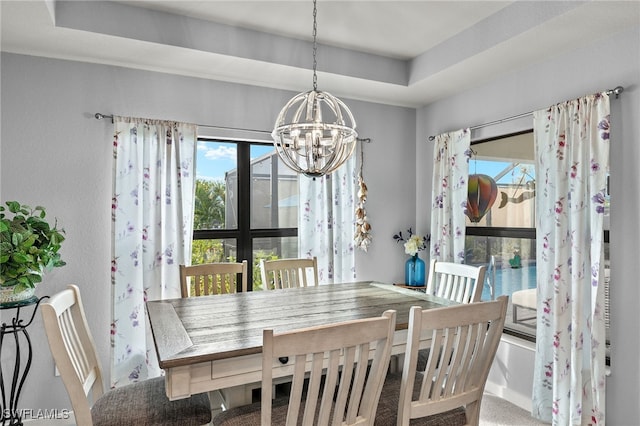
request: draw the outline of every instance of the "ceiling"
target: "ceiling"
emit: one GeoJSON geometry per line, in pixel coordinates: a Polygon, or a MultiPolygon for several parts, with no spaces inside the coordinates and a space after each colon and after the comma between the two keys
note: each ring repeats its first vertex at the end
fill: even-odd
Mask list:
{"type": "MultiPolygon", "coordinates": [[[[346,1],[317,0],[318,88],[341,97],[412,107],[418,107],[516,71],[640,23],[640,1],[403,1],[354,0],[346,1]]],[[[312,4],[311,0],[157,1],[71,1],[49,0],[13,1],[1,0],[1,51],[112,65],[289,90],[296,92],[310,90],[312,83],[312,4]]]]}

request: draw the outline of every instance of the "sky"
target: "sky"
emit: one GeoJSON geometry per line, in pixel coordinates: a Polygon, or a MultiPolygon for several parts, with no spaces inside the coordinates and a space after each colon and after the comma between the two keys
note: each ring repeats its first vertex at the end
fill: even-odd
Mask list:
{"type": "MultiPolygon", "coordinates": [[[[232,143],[204,141],[199,141],[197,147],[197,152],[196,179],[219,180],[224,181],[225,172],[236,168],[236,161],[237,153],[236,144],[232,143]]],[[[273,151],[273,146],[269,145],[259,146],[261,145],[252,145],[251,150],[251,159],[257,158],[269,152],[273,151]]]]}
{"type": "MultiPolygon", "coordinates": [[[[511,168],[512,163],[506,162],[479,160],[471,160],[469,163],[469,174],[484,174],[495,177],[507,170],[511,168]]],[[[533,163],[528,165],[518,166],[511,170],[502,177],[496,181],[496,183],[505,184],[518,183],[522,175],[522,168],[525,167],[528,175],[524,177],[522,183],[535,180],[535,172],[533,163]]]]}
{"type": "MultiPolygon", "coordinates": [[[[197,179],[216,180],[224,180],[225,172],[236,168],[236,158],[237,152],[235,143],[216,142],[208,141],[199,141],[197,147],[197,166],[196,175],[197,179]]],[[[480,160],[471,160],[469,164],[469,173],[487,174],[492,177],[495,177],[512,165],[508,162],[504,162],[480,160]]],[[[510,183],[517,183],[521,175],[521,167],[518,166],[498,180],[497,183],[509,184],[510,183]]],[[[273,150],[273,145],[252,145],[251,150],[251,159],[257,158],[273,150]]],[[[523,182],[534,180],[535,174],[533,164],[526,168],[530,176],[526,176],[523,182]]]]}

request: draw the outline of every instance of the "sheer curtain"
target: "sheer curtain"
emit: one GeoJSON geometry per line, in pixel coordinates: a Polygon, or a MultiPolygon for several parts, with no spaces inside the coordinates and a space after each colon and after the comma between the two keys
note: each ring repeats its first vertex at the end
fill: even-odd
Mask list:
{"type": "Polygon", "coordinates": [[[431,231],[430,258],[436,260],[463,263],[465,259],[464,249],[466,224],[465,223],[465,212],[467,200],[467,189],[470,152],[470,129],[464,129],[436,136],[434,143],[434,159],[432,187],[431,231]]]}
{"type": "Polygon", "coordinates": [[[316,256],[318,260],[319,280],[321,284],[340,282],[352,282],[355,278],[355,246],[354,242],[356,195],[355,197],[356,180],[355,171],[356,159],[353,155],[344,165],[331,174],[315,179],[301,175],[299,179],[300,190],[299,201],[298,240],[300,257],[310,258],[316,256]]]}
{"type": "Polygon", "coordinates": [[[536,213],[537,219],[537,272],[538,288],[536,356],[534,373],[533,416],[558,425],[605,424],[605,356],[603,215],[605,208],[606,181],[609,168],[609,97],[605,92],[560,104],[534,113],[534,135],[537,163],[536,213]]]}
{"type": "Polygon", "coordinates": [[[145,300],[180,297],[179,267],[190,255],[192,234],[196,136],[196,126],[191,124],[118,117],[114,117],[112,221],[112,258],[111,262],[113,306],[111,329],[111,386],[115,387],[146,378],[160,375],[145,313],[145,300]]]}

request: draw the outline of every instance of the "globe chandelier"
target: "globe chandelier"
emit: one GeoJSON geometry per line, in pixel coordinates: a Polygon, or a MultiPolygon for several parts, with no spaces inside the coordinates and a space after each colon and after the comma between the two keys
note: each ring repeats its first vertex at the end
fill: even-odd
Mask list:
{"type": "Polygon", "coordinates": [[[334,171],[350,158],[354,151],[357,140],[356,123],[350,110],[341,100],[328,93],[317,90],[317,41],[317,13],[316,0],[313,0],[313,89],[297,95],[290,99],[280,112],[276,120],[272,134],[276,151],[285,165],[296,172],[314,178],[329,174],[334,171]]]}

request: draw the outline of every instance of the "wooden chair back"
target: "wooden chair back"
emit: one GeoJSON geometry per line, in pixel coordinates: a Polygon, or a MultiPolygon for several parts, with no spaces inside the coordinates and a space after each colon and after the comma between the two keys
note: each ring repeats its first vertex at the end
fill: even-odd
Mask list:
{"type": "Polygon", "coordinates": [[[396,311],[388,310],[380,317],[348,321],[336,324],[318,326],[275,334],[271,328],[263,331],[261,414],[261,422],[263,426],[272,424],[272,417],[273,367],[286,362],[292,369],[292,383],[286,416],[286,425],[316,425],[337,424],[342,425],[373,424],[378,403],[389,364],[396,321],[396,311]],[[308,377],[308,388],[304,385],[308,377]]]}
{"type": "Polygon", "coordinates": [[[260,268],[263,286],[263,289],[277,289],[316,286],[319,284],[317,258],[315,257],[310,259],[300,258],[292,259],[260,260],[260,268]]]}
{"type": "Polygon", "coordinates": [[[180,265],[181,297],[235,293],[238,291],[239,286],[242,292],[247,292],[248,268],[248,262],[245,260],[238,263],[230,262],[210,263],[190,266],[180,265]]]}
{"type": "Polygon", "coordinates": [[[508,300],[508,296],[500,296],[494,301],[473,303],[434,309],[423,310],[419,307],[413,307],[410,312],[405,362],[401,380],[398,410],[398,425],[409,425],[410,419],[431,416],[447,412],[460,407],[464,407],[468,424],[478,425],[480,405],[489,371],[499,344],[505,320],[508,300]],[[425,334],[431,336],[429,355],[425,369],[416,373],[416,369],[420,336],[425,334]],[[420,378],[419,396],[415,396],[416,377],[420,378]]]}
{"type": "Polygon", "coordinates": [[[71,285],[66,289],[54,295],[41,306],[44,326],[53,358],[69,395],[73,409],[76,423],[80,425],[92,425],[91,402],[97,400],[104,392],[104,387],[101,367],[94,342],[87,323],[78,286],[71,285]]]}
{"type": "Polygon", "coordinates": [[[461,303],[470,303],[480,301],[484,284],[486,266],[474,266],[450,262],[446,262],[431,260],[426,292],[433,295],[461,303]]]}

